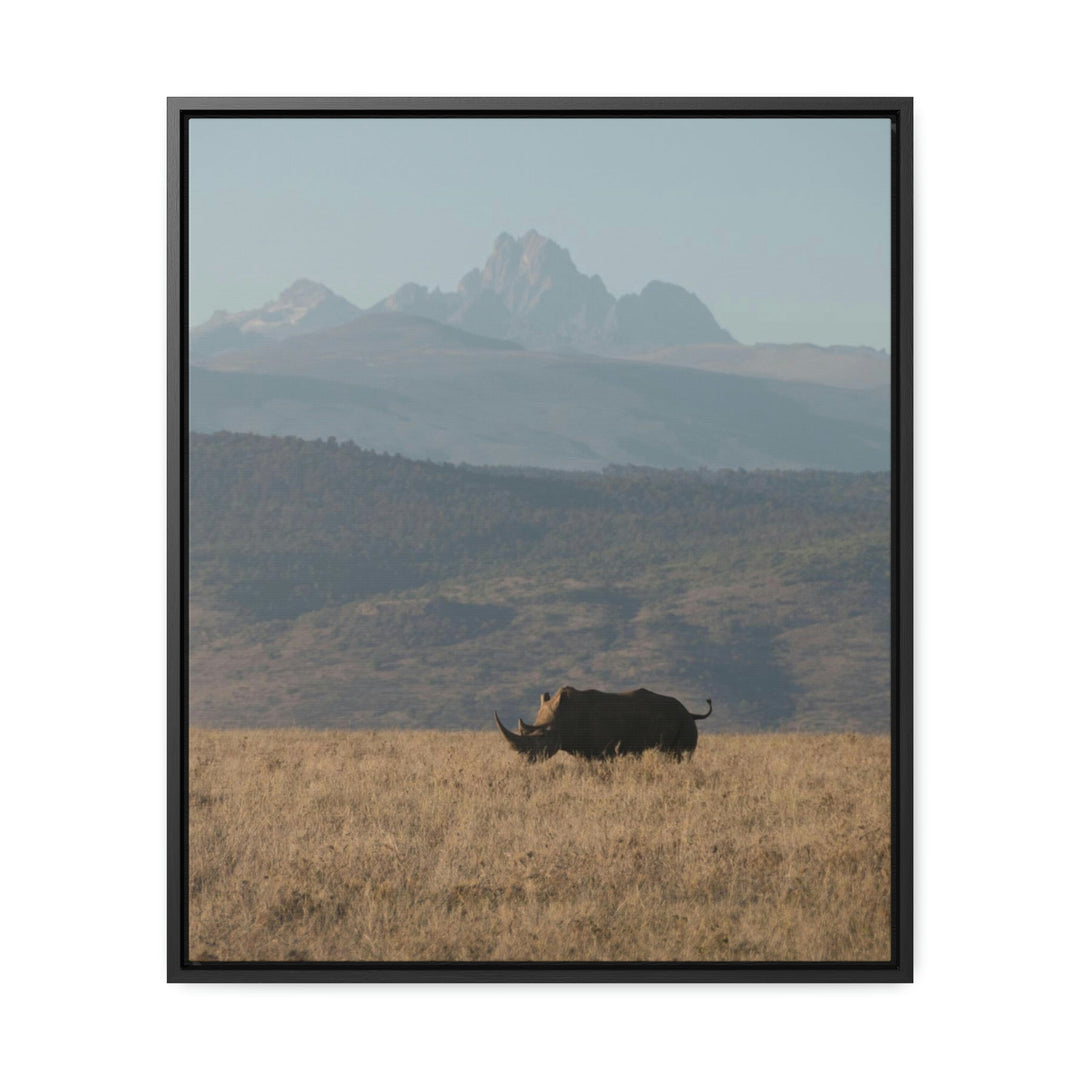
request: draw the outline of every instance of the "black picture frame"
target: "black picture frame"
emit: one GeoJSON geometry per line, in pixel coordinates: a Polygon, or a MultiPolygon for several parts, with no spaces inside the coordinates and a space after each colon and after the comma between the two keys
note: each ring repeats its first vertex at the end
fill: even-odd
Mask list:
{"type": "Polygon", "coordinates": [[[911,98],[482,98],[310,98],[169,98],[167,105],[168,200],[167,276],[168,354],[167,492],[168,496],[167,980],[184,983],[301,982],[913,982],[913,563],[913,356],[913,102],[911,98]],[[187,123],[195,117],[288,117],[749,117],[889,118],[892,126],[892,388],[891,589],[892,944],[890,961],[878,963],[264,963],[192,962],[187,959],[187,597],[186,592],[187,456],[187,123]]]}

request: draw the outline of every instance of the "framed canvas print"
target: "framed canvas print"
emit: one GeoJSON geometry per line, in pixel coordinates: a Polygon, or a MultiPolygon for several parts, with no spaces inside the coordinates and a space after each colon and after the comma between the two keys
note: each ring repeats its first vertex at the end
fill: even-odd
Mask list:
{"type": "Polygon", "coordinates": [[[485,980],[911,981],[912,973],[911,463],[912,271],[911,100],[857,99],[477,100],[172,99],[169,103],[170,626],[168,978],[173,981],[485,980]]]}

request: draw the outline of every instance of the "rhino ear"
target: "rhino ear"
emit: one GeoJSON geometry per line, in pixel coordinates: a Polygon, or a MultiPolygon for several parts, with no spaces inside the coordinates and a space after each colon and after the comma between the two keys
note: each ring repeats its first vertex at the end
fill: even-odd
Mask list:
{"type": "Polygon", "coordinates": [[[549,701],[551,696],[549,692],[544,692],[541,696],[541,706],[549,701]]]}

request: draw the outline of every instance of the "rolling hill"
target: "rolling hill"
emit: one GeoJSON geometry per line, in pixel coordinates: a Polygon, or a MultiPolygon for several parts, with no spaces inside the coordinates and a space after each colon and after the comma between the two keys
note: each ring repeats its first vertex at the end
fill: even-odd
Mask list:
{"type": "Polygon", "coordinates": [[[712,696],[716,707],[704,730],[889,730],[889,476],[881,474],[714,472],[626,469],[580,474],[459,467],[376,454],[346,444],[222,434],[190,440],[189,625],[190,717],[195,726],[484,728],[494,707],[511,717],[534,715],[537,695],[565,684],[616,690],[642,685],[695,703],[712,696]]]}

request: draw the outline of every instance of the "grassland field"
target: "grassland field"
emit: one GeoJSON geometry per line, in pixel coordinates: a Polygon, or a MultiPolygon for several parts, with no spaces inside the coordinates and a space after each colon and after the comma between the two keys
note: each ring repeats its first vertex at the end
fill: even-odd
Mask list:
{"type": "Polygon", "coordinates": [[[533,765],[513,753],[495,732],[240,730],[190,730],[189,837],[189,959],[199,961],[887,961],[890,949],[889,737],[863,734],[704,734],[692,761],[680,763],[655,752],[593,763],[564,755],[533,765]]]}

